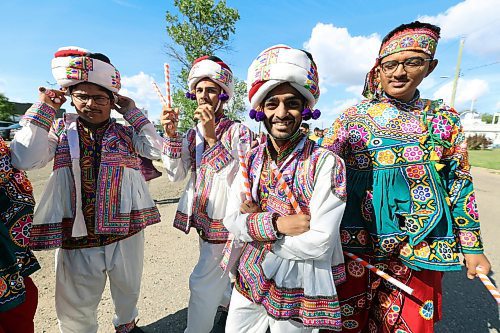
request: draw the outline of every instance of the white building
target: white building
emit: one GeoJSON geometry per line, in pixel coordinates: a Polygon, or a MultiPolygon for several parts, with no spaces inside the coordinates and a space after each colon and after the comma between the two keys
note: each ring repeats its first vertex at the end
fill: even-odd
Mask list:
{"type": "MultiPolygon", "coordinates": [[[[116,122],[125,125],[129,125],[125,120],[123,117],[124,116],[115,110],[111,110],[111,118],[117,119],[116,120],[116,122]]],[[[148,118],[148,112],[146,109],[142,108],[141,109],[142,113],[148,118]]]]}
{"type": "Polygon", "coordinates": [[[481,120],[481,116],[477,112],[471,111],[467,111],[460,114],[460,117],[464,132],[467,137],[477,134],[478,135],[484,135],[488,138],[493,142],[493,147],[500,147],[500,113],[494,113],[492,124],[488,124],[481,120]]]}

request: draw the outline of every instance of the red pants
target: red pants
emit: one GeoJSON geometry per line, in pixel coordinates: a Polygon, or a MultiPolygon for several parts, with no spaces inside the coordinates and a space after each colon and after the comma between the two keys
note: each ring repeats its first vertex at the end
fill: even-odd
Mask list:
{"type": "Polygon", "coordinates": [[[347,281],[337,288],[342,312],[343,332],[355,333],[359,332],[380,333],[396,332],[415,333],[434,333],[434,324],[441,319],[442,311],[442,272],[427,270],[418,271],[412,270],[403,264],[397,259],[392,259],[381,262],[375,262],[367,256],[362,256],[363,259],[382,269],[390,275],[414,289],[413,295],[409,295],[401,291],[374,273],[366,269],[356,262],[346,257],[345,259],[347,275],[347,281]]]}
{"type": "Polygon", "coordinates": [[[24,280],[26,291],[26,299],[22,304],[6,312],[0,312],[0,333],[34,333],[34,318],[38,302],[38,290],[31,278],[27,277],[24,280]]]}

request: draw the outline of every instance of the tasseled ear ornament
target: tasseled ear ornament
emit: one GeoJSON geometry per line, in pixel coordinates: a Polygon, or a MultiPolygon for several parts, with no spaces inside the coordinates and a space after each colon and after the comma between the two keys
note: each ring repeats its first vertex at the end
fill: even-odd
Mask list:
{"type": "Polygon", "coordinates": [[[311,118],[314,120],[318,119],[321,115],[321,113],[319,109],[316,109],[313,111],[312,112],[310,108],[306,108],[301,112],[304,121],[307,121],[311,119],[311,118]]]}
{"type": "Polygon", "coordinates": [[[219,100],[222,101],[227,101],[229,99],[229,95],[225,93],[222,93],[218,95],[219,100]]]}
{"type": "Polygon", "coordinates": [[[188,99],[192,100],[196,100],[196,96],[195,94],[188,91],[188,92],[185,93],[185,97],[188,99]]]}
{"type": "Polygon", "coordinates": [[[250,118],[255,120],[258,122],[259,122],[263,121],[266,117],[264,112],[262,111],[258,111],[254,109],[251,109],[249,112],[249,116],[250,118]]]}

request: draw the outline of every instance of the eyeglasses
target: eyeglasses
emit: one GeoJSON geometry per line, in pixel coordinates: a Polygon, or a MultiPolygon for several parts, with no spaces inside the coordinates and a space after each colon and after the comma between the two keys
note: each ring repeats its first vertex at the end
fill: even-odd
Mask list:
{"type": "Polygon", "coordinates": [[[404,69],[407,73],[414,72],[425,64],[425,62],[429,62],[433,60],[431,57],[426,59],[419,57],[412,57],[400,62],[394,60],[385,62],[380,64],[380,66],[384,74],[390,74],[394,73],[401,63],[404,69]]]}
{"type": "Polygon", "coordinates": [[[91,98],[97,105],[104,106],[108,104],[110,100],[110,98],[106,96],[98,95],[75,94],[70,95],[75,98],[78,102],[86,104],[91,98]]]}

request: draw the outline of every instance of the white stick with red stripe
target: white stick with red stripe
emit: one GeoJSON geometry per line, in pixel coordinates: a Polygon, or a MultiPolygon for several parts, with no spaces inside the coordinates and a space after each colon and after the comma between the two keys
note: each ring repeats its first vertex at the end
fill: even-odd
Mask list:
{"type": "Polygon", "coordinates": [[[297,214],[301,214],[302,212],[298,203],[290,189],[284,178],[282,174],[279,170],[276,164],[272,160],[271,166],[273,173],[274,174],[276,178],[278,183],[278,187],[282,189],[289,200],[296,213],[297,214]]]}
{"type": "Polygon", "coordinates": [[[165,63],[164,66],[165,81],[166,89],[166,100],[167,104],[166,104],[168,108],[171,108],[171,101],[170,82],[170,77],[169,64],[165,63]]]}
{"type": "Polygon", "coordinates": [[[242,175],[243,175],[243,179],[245,195],[245,199],[249,201],[252,201],[250,184],[249,182],[249,178],[247,166],[245,160],[245,154],[242,147],[241,143],[239,144],[238,145],[238,151],[239,163],[242,175]]]}
{"type": "Polygon", "coordinates": [[[359,263],[364,267],[370,270],[403,291],[410,295],[412,295],[414,290],[400,281],[392,277],[383,271],[372,265],[367,262],[361,258],[349,252],[345,251],[343,251],[345,255],[346,255],[355,261],[359,263]]]}
{"type": "MultiPolygon", "coordinates": [[[[348,256],[359,263],[364,267],[372,271],[386,280],[400,289],[411,295],[413,293],[413,289],[401,282],[397,280],[381,270],[372,265],[355,255],[351,253],[344,251],[344,254],[348,256]]],[[[273,172],[277,178],[278,185],[285,193],[289,199],[293,207],[297,214],[301,213],[300,207],[297,201],[294,197],[288,185],[284,179],[281,173],[274,162],[273,162],[271,166],[273,168],[273,172]]]]}
{"type": "Polygon", "coordinates": [[[153,87],[157,94],[160,99],[160,100],[163,105],[163,106],[167,107],[167,103],[160,89],[156,83],[157,82],[152,81],[152,83],[153,87]]]}

